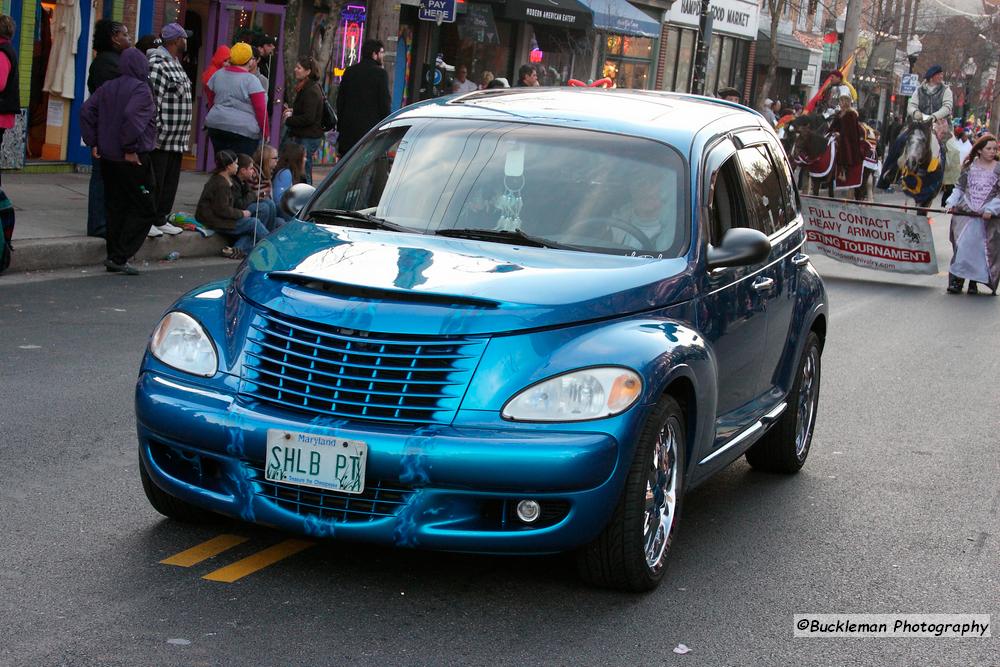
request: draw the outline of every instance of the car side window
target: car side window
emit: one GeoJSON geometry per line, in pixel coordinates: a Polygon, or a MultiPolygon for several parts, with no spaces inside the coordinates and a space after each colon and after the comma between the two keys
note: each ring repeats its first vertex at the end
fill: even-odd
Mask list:
{"type": "Polygon", "coordinates": [[[737,150],[737,155],[747,186],[751,213],[759,220],[760,229],[769,236],[785,226],[786,217],[783,187],[766,146],[760,144],[737,150]]]}
{"type": "Polygon", "coordinates": [[[758,228],[753,216],[749,214],[741,185],[736,157],[734,156],[725,162],[713,176],[714,183],[710,214],[711,226],[710,238],[713,245],[718,245],[724,235],[730,228],[743,227],[758,228]]]}
{"type": "Polygon", "coordinates": [[[792,223],[796,218],[801,206],[798,198],[798,194],[794,185],[794,179],[787,160],[782,150],[773,144],[769,145],[772,159],[777,166],[777,172],[785,194],[785,213],[784,224],[792,223]]]}

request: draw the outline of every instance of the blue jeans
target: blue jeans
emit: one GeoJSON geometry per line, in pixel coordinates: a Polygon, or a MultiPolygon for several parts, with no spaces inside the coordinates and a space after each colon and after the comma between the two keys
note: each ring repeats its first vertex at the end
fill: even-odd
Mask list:
{"type": "Polygon", "coordinates": [[[277,216],[277,210],[273,201],[269,199],[261,199],[260,201],[251,203],[246,208],[251,212],[251,216],[256,217],[265,227],[268,231],[272,231],[276,228],[274,224],[277,216]]]}
{"type": "Polygon", "coordinates": [[[234,230],[225,233],[232,241],[232,246],[245,254],[249,254],[255,244],[267,236],[268,232],[266,227],[255,217],[243,218],[237,222],[234,230]]]}
{"type": "Polygon", "coordinates": [[[100,167],[101,161],[98,159],[94,159],[89,183],[87,227],[87,235],[102,238],[106,236],[105,189],[100,167]]]}
{"type": "Polygon", "coordinates": [[[313,154],[318,151],[322,143],[322,138],[309,138],[299,137],[289,134],[286,138],[292,142],[303,146],[306,154],[306,164],[305,169],[306,183],[313,185],[312,174],[313,154]]]}

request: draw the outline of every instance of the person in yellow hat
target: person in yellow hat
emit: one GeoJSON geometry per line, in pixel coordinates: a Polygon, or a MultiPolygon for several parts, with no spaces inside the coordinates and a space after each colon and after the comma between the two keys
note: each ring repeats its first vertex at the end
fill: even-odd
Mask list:
{"type": "Polygon", "coordinates": [[[253,55],[252,47],[248,43],[240,42],[232,46],[230,53],[230,65],[217,71],[208,81],[206,92],[209,109],[205,124],[215,151],[227,150],[250,155],[268,138],[266,92],[259,79],[249,71],[248,65],[253,55]]]}

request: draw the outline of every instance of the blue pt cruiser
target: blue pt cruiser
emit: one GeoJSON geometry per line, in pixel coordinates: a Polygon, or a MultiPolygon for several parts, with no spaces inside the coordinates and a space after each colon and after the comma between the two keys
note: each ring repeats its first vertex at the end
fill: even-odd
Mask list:
{"type": "Polygon", "coordinates": [[[217,513],[308,535],[439,550],[518,554],[575,551],[581,576],[598,585],[638,591],[653,589],[661,579],[687,491],[743,455],[757,469],[793,474],[807,458],[816,415],[827,314],[826,290],[805,253],[798,196],[780,143],[758,115],[738,105],[683,95],[617,90],[535,89],[482,91],[406,107],[372,130],[316,190],[302,184],[289,193],[297,218],[259,243],[230,280],[205,285],[178,299],[155,328],[137,380],[136,407],[142,483],[152,506],[170,518],[196,520],[217,513]]]}

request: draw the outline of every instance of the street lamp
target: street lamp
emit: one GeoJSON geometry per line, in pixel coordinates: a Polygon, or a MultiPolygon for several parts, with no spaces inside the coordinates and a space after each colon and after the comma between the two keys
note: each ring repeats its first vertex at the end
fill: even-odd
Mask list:
{"type": "Polygon", "coordinates": [[[971,81],[977,71],[977,67],[971,55],[963,66],[962,73],[965,78],[965,83],[963,103],[962,120],[963,124],[968,116],[969,98],[971,81]]]}

